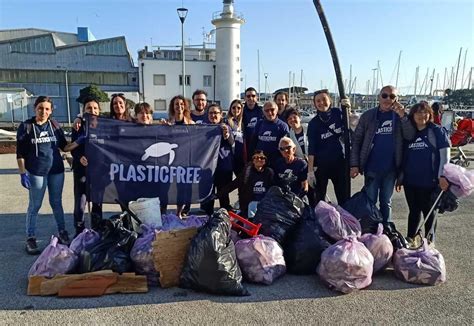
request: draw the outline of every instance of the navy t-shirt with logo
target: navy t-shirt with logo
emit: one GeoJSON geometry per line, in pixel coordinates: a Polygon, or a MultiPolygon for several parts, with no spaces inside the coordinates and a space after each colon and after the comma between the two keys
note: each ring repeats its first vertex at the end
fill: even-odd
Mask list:
{"type": "Polygon", "coordinates": [[[344,157],[342,144],[340,138],[342,136],[343,128],[342,114],[341,109],[335,108],[331,108],[329,111],[325,112],[318,111],[315,117],[309,122],[307,131],[308,141],[308,155],[314,156],[314,166],[328,166],[341,159],[344,157]]]}
{"type": "Polygon", "coordinates": [[[290,174],[296,176],[296,180],[290,184],[291,191],[296,194],[300,194],[302,189],[300,184],[307,179],[308,167],[307,162],[300,158],[296,157],[291,163],[287,163],[283,157],[275,162],[274,166],[274,170],[277,177],[281,180],[281,174],[290,174]]]}
{"type": "Polygon", "coordinates": [[[273,164],[273,160],[280,157],[278,145],[281,138],[289,134],[289,130],[288,125],[279,119],[278,118],[274,121],[270,121],[266,119],[263,119],[257,124],[255,132],[256,132],[256,141],[255,150],[262,150],[268,157],[266,161],[273,164]]]}
{"type": "Polygon", "coordinates": [[[248,146],[250,141],[252,138],[254,134],[255,128],[258,121],[264,117],[262,107],[257,105],[252,109],[249,109],[246,104],[243,110],[242,125],[243,123],[244,138],[246,139],[247,145],[248,146]]]}
{"type": "Polygon", "coordinates": [[[392,111],[384,112],[378,111],[377,116],[378,124],[367,163],[365,170],[368,172],[379,173],[385,173],[393,169],[395,165],[395,159],[394,155],[395,149],[395,140],[394,135],[395,125],[394,127],[395,119],[395,113],[392,111]]]}
{"type": "Polygon", "coordinates": [[[203,115],[195,115],[192,111],[191,114],[191,119],[197,124],[207,124],[209,123],[207,111],[205,111],[203,115]]]}
{"type": "Polygon", "coordinates": [[[300,146],[303,153],[304,154],[306,154],[304,131],[302,129],[300,133],[295,133],[295,136],[297,141],[300,146]]]}
{"type": "Polygon", "coordinates": [[[63,131],[60,127],[54,127],[57,123],[49,121],[39,126],[35,121],[34,117],[19,126],[17,133],[17,158],[25,158],[25,168],[30,174],[40,176],[45,176],[49,174],[56,174],[64,172],[64,167],[63,160],[58,148],[64,149],[67,144],[63,131]]]}
{"type": "Polygon", "coordinates": [[[420,131],[417,131],[415,139],[407,144],[405,148],[404,177],[404,185],[426,188],[430,188],[434,186],[438,183],[439,153],[439,149],[450,147],[449,140],[444,130],[437,126],[431,125],[420,131]],[[431,144],[428,135],[431,129],[435,136],[436,140],[436,144],[431,144]],[[435,159],[433,163],[433,153],[435,159]]]}

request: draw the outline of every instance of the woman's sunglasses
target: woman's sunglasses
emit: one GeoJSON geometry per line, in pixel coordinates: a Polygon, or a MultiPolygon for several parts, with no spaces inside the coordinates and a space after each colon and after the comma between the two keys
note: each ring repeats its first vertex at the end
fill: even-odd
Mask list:
{"type": "Polygon", "coordinates": [[[395,99],[397,96],[394,94],[392,94],[382,93],[381,96],[383,99],[387,99],[389,96],[391,100],[395,99]]]}
{"type": "Polygon", "coordinates": [[[283,147],[279,147],[280,152],[281,151],[285,151],[290,150],[294,147],[290,145],[283,147]]]}
{"type": "Polygon", "coordinates": [[[253,159],[257,160],[261,160],[265,161],[266,159],[266,157],[264,156],[254,156],[253,159]]]}

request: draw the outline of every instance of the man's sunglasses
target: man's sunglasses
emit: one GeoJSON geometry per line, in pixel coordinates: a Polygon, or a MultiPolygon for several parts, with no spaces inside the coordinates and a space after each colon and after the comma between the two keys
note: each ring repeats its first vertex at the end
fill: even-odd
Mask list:
{"type": "Polygon", "coordinates": [[[392,100],[394,99],[398,96],[394,94],[392,94],[382,93],[381,96],[383,99],[387,99],[389,96],[392,100]]]}
{"type": "Polygon", "coordinates": [[[266,157],[264,156],[254,156],[253,159],[260,160],[266,160],[266,157]]]}
{"type": "Polygon", "coordinates": [[[285,151],[290,150],[294,147],[290,145],[283,147],[279,147],[280,152],[281,151],[285,151]]]}
{"type": "Polygon", "coordinates": [[[254,98],[257,96],[254,94],[250,94],[245,96],[247,97],[245,98],[254,98]]]}

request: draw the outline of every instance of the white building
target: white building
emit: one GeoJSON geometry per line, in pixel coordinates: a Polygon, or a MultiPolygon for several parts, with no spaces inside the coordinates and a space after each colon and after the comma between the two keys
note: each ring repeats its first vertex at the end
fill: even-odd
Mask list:
{"type": "MultiPolygon", "coordinates": [[[[226,111],[232,100],[240,98],[241,87],[240,64],[240,27],[244,22],[241,14],[235,14],[233,7],[233,0],[224,0],[223,11],[213,14],[212,24],[215,24],[216,43],[215,47],[209,47],[209,43],[205,43],[201,46],[185,46],[185,96],[190,99],[192,94],[196,89],[204,89],[208,95],[208,102],[218,102],[226,111]]],[[[141,99],[150,104],[158,111],[166,110],[172,97],[182,94],[182,65],[181,46],[174,49],[165,49],[165,47],[158,47],[150,52],[147,46],[144,50],[139,51],[139,80],[141,99]]]]}
{"type": "MultiPolygon", "coordinates": [[[[146,46],[145,49],[139,52],[139,77],[140,93],[143,101],[147,102],[154,107],[155,110],[166,110],[172,97],[182,94],[182,72],[181,49],[177,50],[160,49],[150,52],[146,46]]],[[[214,48],[205,48],[204,46],[200,48],[192,47],[185,47],[186,69],[186,82],[185,86],[186,97],[190,98],[195,89],[204,89],[208,94],[209,101],[217,100],[215,96],[215,73],[216,65],[214,48]]]]}

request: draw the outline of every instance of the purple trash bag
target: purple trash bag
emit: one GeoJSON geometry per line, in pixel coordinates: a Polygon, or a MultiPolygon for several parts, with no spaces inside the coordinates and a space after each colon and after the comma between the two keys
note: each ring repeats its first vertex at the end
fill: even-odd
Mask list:
{"type": "Polygon", "coordinates": [[[69,247],[72,250],[78,255],[88,246],[92,245],[99,241],[100,241],[100,234],[92,229],[87,229],[86,227],[79,235],[73,239],[69,247]]]}
{"type": "Polygon", "coordinates": [[[143,224],[140,225],[141,231],[141,235],[135,242],[131,250],[130,255],[131,260],[134,262],[135,270],[138,274],[145,275],[147,276],[148,285],[159,286],[159,275],[154,266],[153,251],[152,243],[155,239],[156,232],[155,229],[147,225],[143,224]]]}
{"type": "Polygon", "coordinates": [[[335,240],[340,240],[350,236],[355,236],[357,237],[361,235],[361,227],[360,223],[356,218],[339,206],[334,206],[324,201],[320,201],[315,208],[315,214],[324,232],[329,236],[335,240]]]}
{"type": "Polygon", "coordinates": [[[230,235],[231,239],[234,243],[235,244],[240,240],[242,240],[242,238],[237,231],[236,231],[232,229],[231,228],[230,235]]]}
{"type": "Polygon", "coordinates": [[[402,280],[409,283],[428,285],[436,285],[446,281],[446,270],[444,258],[438,250],[429,247],[426,239],[423,239],[423,244],[421,248],[417,249],[409,249],[403,248],[396,251],[393,257],[393,265],[396,276],[402,280]]]}
{"type": "Polygon", "coordinates": [[[451,183],[450,190],[456,197],[460,198],[469,196],[474,190],[474,171],[468,170],[460,166],[450,163],[446,163],[443,168],[443,174],[449,181],[451,183]]]}
{"type": "Polygon", "coordinates": [[[345,293],[349,293],[366,287],[370,285],[372,281],[373,268],[374,258],[368,249],[360,242],[353,235],[337,242],[329,247],[322,253],[320,262],[317,271],[321,279],[331,287],[338,291],[345,293]]]}
{"type": "Polygon", "coordinates": [[[390,240],[387,235],[383,234],[383,224],[379,223],[378,228],[376,234],[367,233],[362,235],[358,240],[363,243],[371,253],[374,259],[373,273],[383,270],[390,261],[392,257],[393,253],[393,246],[390,240]]]}
{"type": "Polygon", "coordinates": [[[74,270],[78,261],[78,258],[74,251],[67,246],[58,243],[58,237],[52,236],[50,244],[46,247],[31,267],[27,276],[43,276],[51,278],[59,274],[66,274],[74,270]]]}
{"type": "Polygon", "coordinates": [[[207,222],[207,218],[194,215],[191,215],[183,219],[182,219],[177,216],[173,214],[162,215],[162,230],[165,231],[173,230],[184,229],[195,227],[199,228],[207,222]]]}
{"type": "Polygon", "coordinates": [[[273,283],[275,279],[285,274],[286,268],[282,249],[278,243],[274,239],[261,235],[248,239],[239,240],[235,245],[235,249],[239,265],[245,278],[251,282],[261,283],[268,285],[273,283]]]}

